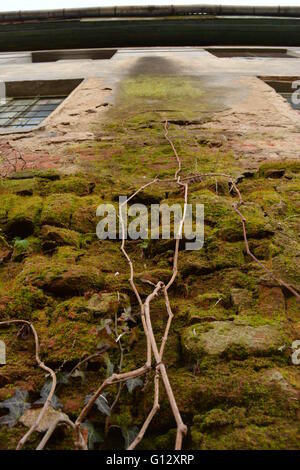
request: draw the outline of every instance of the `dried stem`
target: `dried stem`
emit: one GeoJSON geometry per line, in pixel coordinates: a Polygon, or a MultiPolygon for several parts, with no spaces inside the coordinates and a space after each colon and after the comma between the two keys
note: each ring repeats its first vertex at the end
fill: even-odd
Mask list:
{"type": "MultiPolygon", "coordinates": [[[[58,425],[66,425],[70,426],[73,430],[74,432],[75,428],[75,424],[68,418],[58,418],[57,420],[52,423],[43,437],[43,438],[36,449],[37,450],[43,450],[58,425]]],[[[82,440],[81,445],[82,450],[88,450],[87,446],[82,436],[82,440]]]]}
{"type": "Polygon", "coordinates": [[[134,440],[129,446],[127,450],[134,450],[136,446],[140,443],[144,436],[144,435],[148,428],[153,418],[160,408],[159,401],[159,375],[158,371],[156,371],[154,379],[154,399],[153,406],[151,410],[141,428],[138,434],[134,440]]]}
{"type": "MultiPolygon", "coordinates": [[[[20,450],[24,445],[31,435],[38,427],[44,416],[48,408],[52,401],[53,396],[55,392],[57,381],[56,375],[54,371],[43,363],[40,358],[40,348],[38,336],[36,331],[32,323],[28,321],[24,320],[7,320],[9,321],[0,322],[0,326],[15,324],[20,324],[27,325],[31,330],[33,334],[35,342],[35,356],[38,366],[44,370],[49,373],[52,379],[52,385],[46,400],[36,420],[24,436],[19,440],[16,450],[20,450]]],[[[79,438],[80,445],[82,448],[82,436],[80,433],[79,438]]]]}
{"type": "MultiPolygon", "coordinates": [[[[122,370],[123,362],[124,350],[122,345],[121,338],[119,338],[118,329],[118,320],[117,313],[115,313],[115,322],[114,329],[116,340],[118,343],[120,351],[120,357],[118,369],[118,371],[120,374],[122,370]]],[[[122,382],[119,383],[119,384],[117,393],[115,399],[112,404],[110,408],[110,412],[112,412],[118,402],[123,386],[122,382]]],[[[105,435],[107,435],[109,430],[110,420],[110,416],[107,416],[105,424],[105,435]]]]}
{"type": "Polygon", "coordinates": [[[68,374],[70,377],[74,372],[74,371],[80,367],[82,365],[88,362],[92,359],[100,356],[110,348],[110,346],[108,345],[103,345],[103,346],[99,352],[95,353],[92,354],[87,357],[76,364],[73,368],[68,374]]]}
{"type": "Polygon", "coordinates": [[[248,239],[246,226],[247,220],[238,208],[244,204],[244,202],[241,193],[236,183],[231,176],[225,173],[203,173],[184,178],[183,181],[188,181],[193,182],[200,181],[204,178],[215,176],[220,176],[224,177],[228,179],[231,185],[230,192],[231,192],[233,188],[238,196],[239,201],[231,205],[239,217],[242,223],[243,232],[243,236],[245,244],[246,251],[249,256],[266,272],[280,285],[285,288],[299,300],[300,300],[300,296],[299,292],[275,274],[269,269],[251,252],[248,239]]]}
{"type": "Polygon", "coordinates": [[[129,379],[136,378],[141,376],[147,373],[151,369],[146,364],[142,367],[132,371],[119,374],[113,374],[103,382],[93,395],[85,406],[82,410],[75,423],[76,431],[77,443],[80,436],[80,426],[87,416],[91,410],[94,404],[97,399],[103,392],[108,386],[121,382],[123,382],[129,379]]]}
{"type": "Polygon", "coordinates": [[[182,443],[182,438],[186,433],[187,429],[182,420],[168,376],[165,366],[162,361],[164,349],[166,344],[173,316],[171,309],[167,291],[173,283],[178,273],[178,263],[179,241],[182,235],[183,226],[186,214],[188,191],[188,184],[180,182],[181,161],[174,145],[168,134],[168,121],[165,121],[164,127],[165,133],[165,137],[169,142],[177,161],[177,168],[174,178],[177,184],[183,187],[185,191],[183,216],[180,222],[176,239],[173,266],[173,274],[166,287],[161,281],[156,284],[151,292],[143,303],[134,281],[134,270],[133,263],[125,248],[125,225],[123,217],[123,207],[135,196],[147,187],[158,182],[158,177],[142,186],[119,206],[119,217],[121,226],[122,236],[121,250],[127,260],[130,270],[130,275],[129,282],[140,306],[141,316],[144,331],[147,343],[147,357],[145,365],[138,369],[125,373],[113,374],[103,382],[83,409],[76,421],[75,426],[78,434],[81,424],[88,414],[99,395],[110,385],[123,382],[131,378],[138,377],[145,374],[151,369],[152,357],[153,352],[156,364],[156,372],[154,382],[154,404],[137,437],[129,447],[129,449],[133,449],[143,437],[152,419],[159,407],[159,377],[161,376],[177,426],[177,434],[175,448],[180,450],[182,443]],[[164,292],[166,308],[168,313],[168,321],[159,351],[153,331],[150,313],[150,304],[161,291],[164,292]]]}
{"type": "MultiPolygon", "coordinates": [[[[119,384],[117,395],[112,405],[111,410],[115,407],[118,401],[124,382],[130,379],[140,377],[150,372],[152,365],[152,353],[155,361],[154,390],[153,405],[137,436],[127,449],[132,451],[142,440],[153,418],[159,409],[159,384],[161,379],[163,383],[177,427],[175,449],[180,450],[182,446],[182,440],[187,431],[187,427],[182,420],[168,376],[163,357],[171,326],[173,317],[168,291],[173,284],[178,274],[178,266],[179,244],[182,237],[183,226],[186,215],[188,200],[188,184],[193,182],[200,181],[205,178],[221,176],[227,178],[231,185],[230,191],[234,190],[238,197],[238,201],[231,205],[241,220],[243,228],[243,235],[247,254],[277,281],[281,285],[287,289],[299,299],[300,295],[295,289],[273,274],[250,250],[247,235],[246,224],[247,220],[239,209],[244,203],[236,182],[233,177],[225,173],[206,173],[189,176],[181,179],[182,163],[175,146],[169,135],[168,120],[164,121],[164,136],[170,145],[177,162],[177,168],[173,179],[158,179],[158,177],[143,185],[121,204],[119,214],[122,236],[121,250],[128,263],[130,272],[129,282],[139,304],[142,323],[147,344],[145,365],[132,371],[122,373],[123,355],[123,348],[119,340],[120,353],[119,372],[113,374],[105,380],[94,393],[79,415],[75,423],[68,419],[58,419],[48,430],[36,450],[43,449],[58,425],[67,424],[74,429],[76,437],[75,446],[81,449],[88,449],[80,430],[81,425],[91,410],[96,400],[109,385],[119,384]],[[166,285],[160,280],[154,288],[143,303],[134,280],[134,266],[132,260],[125,248],[126,237],[125,232],[125,223],[123,217],[123,208],[129,201],[146,188],[156,183],[162,183],[175,184],[184,189],[184,210],[175,239],[172,275],[166,285]],[[152,301],[163,292],[168,318],[164,333],[159,348],[153,330],[150,306],[152,301]]],[[[21,449],[34,430],[36,430],[51,403],[56,387],[56,374],[39,359],[40,349],[38,337],[35,329],[30,322],[23,320],[12,320],[1,323],[0,325],[16,323],[26,324],[30,327],[35,339],[36,361],[41,368],[49,373],[52,379],[52,385],[46,401],[36,421],[18,443],[17,449],[21,449]]],[[[103,350],[81,361],[72,369],[71,373],[78,367],[92,358],[100,355],[103,350]]],[[[115,317],[115,333],[118,338],[117,317],[115,317]]]]}
{"type": "Polygon", "coordinates": [[[55,390],[57,382],[56,374],[52,369],[48,367],[41,361],[40,356],[40,348],[38,336],[33,324],[28,321],[22,320],[9,320],[11,321],[0,322],[0,326],[2,325],[15,324],[19,323],[28,325],[30,328],[33,334],[35,342],[35,356],[38,366],[44,370],[49,373],[52,379],[52,384],[47,398],[36,420],[25,435],[21,439],[18,444],[16,449],[20,450],[31,435],[35,431],[39,425],[45,414],[48,408],[51,403],[55,390]]]}
{"type": "Polygon", "coordinates": [[[230,180],[232,187],[238,195],[239,201],[233,204],[232,206],[237,214],[241,220],[243,229],[243,235],[247,254],[280,285],[284,287],[294,295],[295,295],[298,300],[300,300],[300,295],[294,288],[277,276],[270,270],[251,252],[248,241],[246,225],[247,221],[243,214],[240,212],[239,207],[244,204],[241,194],[238,188],[236,183],[232,180],[230,180]]]}

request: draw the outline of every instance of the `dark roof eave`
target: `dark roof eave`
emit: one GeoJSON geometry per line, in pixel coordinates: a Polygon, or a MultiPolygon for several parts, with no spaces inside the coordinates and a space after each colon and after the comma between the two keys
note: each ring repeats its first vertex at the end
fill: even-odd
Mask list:
{"type": "Polygon", "coordinates": [[[258,16],[291,17],[300,17],[300,7],[266,6],[241,6],[219,5],[180,5],[158,6],[150,5],[148,6],[125,6],[105,7],[70,9],[45,10],[25,11],[16,11],[0,13],[0,22],[15,22],[38,21],[64,20],[90,18],[143,17],[156,17],[194,15],[209,15],[232,16],[258,16]]]}

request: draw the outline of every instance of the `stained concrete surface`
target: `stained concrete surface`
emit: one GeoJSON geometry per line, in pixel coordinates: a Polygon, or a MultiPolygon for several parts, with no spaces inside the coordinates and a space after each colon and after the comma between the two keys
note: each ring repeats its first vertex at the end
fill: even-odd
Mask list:
{"type": "Polygon", "coordinates": [[[229,150],[232,150],[242,166],[253,167],[265,159],[297,158],[300,140],[299,132],[300,126],[299,113],[291,108],[287,102],[257,76],[300,76],[300,58],[282,59],[278,58],[262,59],[218,58],[201,48],[180,47],[176,48],[120,49],[110,60],[78,60],[63,62],[14,64],[8,63],[0,65],[0,78],[4,81],[82,78],[86,79],[39,128],[27,134],[11,134],[0,137],[0,145],[31,154],[30,161],[32,165],[38,164],[41,154],[51,155],[52,147],[60,165],[66,165],[63,155],[59,156],[65,146],[75,141],[92,141],[96,139],[108,138],[95,131],[95,125],[99,130],[99,122],[105,118],[106,113],[115,103],[115,98],[122,80],[141,74],[190,77],[198,81],[201,88],[204,92],[199,103],[199,114],[204,113],[202,103],[209,110],[210,120],[201,126],[203,131],[208,130],[225,139],[229,150]]]}

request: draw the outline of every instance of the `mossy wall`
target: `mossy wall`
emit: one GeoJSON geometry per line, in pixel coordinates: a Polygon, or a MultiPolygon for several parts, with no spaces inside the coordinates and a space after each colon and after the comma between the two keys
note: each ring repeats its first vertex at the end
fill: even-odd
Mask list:
{"type": "MultiPolygon", "coordinates": [[[[169,132],[182,162],[182,178],[208,172],[229,174],[236,178],[245,203],[242,210],[246,218],[250,249],[262,263],[299,291],[299,194],[300,184],[299,163],[293,161],[265,162],[254,172],[246,172],[217,132],[208,132],[205,139],[199,137],[199,126],[214,114],[216,102],[223,108],[222,95],[212,97],[197,79],[163,75],[132,76],[122,82],[115,105],[108,114],[102,132],[110,138],[92,144],[93,158],[85,159],[86,144],[73,144],[78,171],[74,175],[66,175],[59,171],[24,170],[0,181],[0,321],[17,318],[33,321],[40,338],[42,360],[59,372],[68,372],[81,360],[107,346],[108,351],[81,367],[79,376],[71,377],[67,384],[60,384],[56,393],[66,413],[75,420],[84,405],[84,400],[119,363],[120,351],[115,341],[113,329],[116,319],[124,350],[123,371],[144,365],[145,345],[138,305],[128,282],[129,270],[118,241],[99,241],[96,236],[96,208],[101,202],[116,204],[120,195],[129,195],[156,176],[169,181],[154,185],[136,196],[134,201],[147,204],[163,202],[182,203],[183,193],[171,180],[177,168],[173,152],[164,135],[164,122],[168,120],[169,132]]],[[[190,180],[188,202],[205,204],[205,244],[200,251],[179,250],[179,274],[170,294],[174,318],[165,352],[165,362],[178,405],[189,431],[183,446],[187,449],[299,449],[299,404],[300,371],[291,361],[291,342],[300,336],[299,305],[289,291],[280,287],[246,252],[240,219],[231,207],[238,198],[225,177],[216,177],[190,180]],[[228,340],[227,347],[211,348],[210,337],[216,343],[228,340]]],[[[36,400],[45,381],[44,374],[35,367],[33,339],[30,335],[19,335],[16,326],[0,329],[0,338],[6,342],[8,363],[0,369],[0,401],[12,396],[17,388],[27,389],[32,403],[36,400]]],[[[104,439],[106,417],[94,408],[89,419],[104,438],[95,446],[103,449],[124,447],[121,430],[141,426],[153,404],[152,371],[143,386],[135,389],[131,395],[125,386],[110,420],[113,426],[104,439]]],[[[134,262],[136,282],[143,300],[153,288],[148,282],[169,281],[175,245],[172,240],[128,241],[128,251],[134,262]]],[[[171,449],[174,444],[174,422],[162,385],[161,408],[140,445],[142,449],[171,449]]],[[[162,337],[167,318],[164,302],[160,296],[154,301],[151,313],[156,338],[162,337]]],[[[0,427],[0,449],[13,448],[26,429],[19,423],[14,428],[0,427]]],[[[49,450],[74,448],[69,431],[59,430],[48,443],[49,450]]],[[[108,390],[107,399],[110,405],[118,392],[115,385],[108,390]]],[[[36,434],[27,445],[31,449],[38,443],[36,434]]]]}

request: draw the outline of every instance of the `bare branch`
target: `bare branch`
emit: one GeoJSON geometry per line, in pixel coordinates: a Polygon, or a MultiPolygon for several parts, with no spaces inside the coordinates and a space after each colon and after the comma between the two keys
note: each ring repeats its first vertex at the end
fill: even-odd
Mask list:
{"type": "MultiPolygon", "coordinates": [[[[32,323],[28,321],[24,320],[7,320],[9,321],[0,322],[0,326],[15,324],[20,324],[27,325],[31,330],[33,334],[35,342],[35,356],[38,366],[44,370],[49,373],[52,379],[52,385],[46,400],[36,420],[24,436],[19,440],[16,450],[20,450],[24,445],[31,435],[38,427],[44,416],[48,408],[52,401],[55,392],[57,381],[56,375],[54,371],[43,363],[40,358],[40,348],[38,336],[36,331],[32,323]]],[[[83,444],[83,439],[81,433],[79,436],[79,443],[81,449],[83,444]]]]}
{"type": "Polygon", "coordinates": [[[150,412],[142,426],[138,434],[134,440],[129,446],[127,450],[134,450],[136,446],[140,443],[152,420],[155,415],[160,408],[159,401],[159,375],[158,371],[156,371],[154,379],[154,401],[153,406],[150,412]]]}

